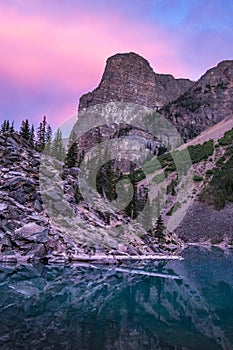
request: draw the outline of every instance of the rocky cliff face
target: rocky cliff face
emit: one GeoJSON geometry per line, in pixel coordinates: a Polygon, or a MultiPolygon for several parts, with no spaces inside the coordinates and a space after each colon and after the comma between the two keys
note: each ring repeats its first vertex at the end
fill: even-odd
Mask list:
{"type": "MultiPolygon", "coordinates": [[[[109,125],[104,124],[89,130],[78,138],[77,143],[77,158],[81,159],[84,152],[84,154],[100,143],[108,141],[114,139],[124,138],[124,140],[137,140],[140,144],[143,147],[151,150],[154,155],[162,153],[166,150],[164,143],[159,140],[150,133],[146,131],[141,128],[136,127],[123,123],[113,123],[109,125]]],[[[127,168],[126,171],[130,171],[127,168]]]]}
{"type": "Polygon", "coordinates": [[[208,127],[211,126],[232,115],[233,105],[233,61],[231,60],[220,62],[217,66],[210,69],[195,83],[187,79],[176,79],[170,75],[159,74],[155,73],[147,61],[140,56],[134,53],[126,53],[124,54],[116,54],[108,59],[105,70],[100,83],[96,89],[82,96],[79,103],[79,110],[102,103],[115,101],[132,102],[145,106],[155,108],[159,108],[161,114],[171,121],[180,133],[185,142],[193,138],[208,127]]]}
{"type": "Polygon", "coordinates": [[[130,52],[132,53],[117,54],[107,59],[106,67],[99,85],[95,90],[84,95],[80,98],[79,105],[80,110],[100,103],[111,102],[117,102],[121,101],[126,102],[131,102],[154,108],[160,107],[169,102],[174,100],[192,86],[193,82],[187,79],[175,79],[172,75],[156,74],[146,60],[137,54],[130,52]]]}
{"type": "Polygon", "coordinates": [[[165,106],[162,109],[161,113],[173,123],[186,141],[193,138],[208,127],[211,126],[232,115],[233,105],[233,60],[220,62],[216,67],[210,69],[188,90],[175,101],[165,106]]]}

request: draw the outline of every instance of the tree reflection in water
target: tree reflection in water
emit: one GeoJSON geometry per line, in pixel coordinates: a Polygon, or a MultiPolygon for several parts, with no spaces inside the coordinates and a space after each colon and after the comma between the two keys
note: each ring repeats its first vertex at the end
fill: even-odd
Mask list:
{"type": "Polygon", "coordinates": [[[233,255],[231,251],[227,256],[223,251],[216,249],[209,251],[191,248],[184,252],[184,261],[137,262],[115,266],[86,266],[74,264],[64,266],[26,265],[0,265],[0,320],[1,324],[0,335],[0,349],[76,349],[80,350],[149,349],[189,349],[198,350],[233,349],[233,284],[232,269],[233,255]],[[165,277],[156,277],[149,273],[157,273],[165,277]],[[182,279],[175,279],[181,275],[182,279]]]}

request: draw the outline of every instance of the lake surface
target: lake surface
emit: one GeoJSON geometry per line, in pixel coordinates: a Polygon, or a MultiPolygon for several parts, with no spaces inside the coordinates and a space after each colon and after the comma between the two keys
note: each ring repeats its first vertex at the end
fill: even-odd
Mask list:
{"type": "Polygon", "coordinates": [[[149,350],[164,349],[185,350],[189,349],[198,350],[233,349],[233,251],[223,251],[219,249],[208,250],[188,247],[183,253],[184,261],[159,261],[124,264],[117,266],[81,266],[73,264],[65,266],[25,265],[0,265],[0,349],[30,349],[57,350],[61,349],[94,350],[133,350],[144,349],[149,350]]]}

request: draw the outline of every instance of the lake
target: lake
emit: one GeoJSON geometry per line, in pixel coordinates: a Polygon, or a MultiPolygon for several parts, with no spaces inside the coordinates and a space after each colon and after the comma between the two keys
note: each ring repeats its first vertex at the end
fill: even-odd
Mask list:
{"type": "Polygon", "coordinates": [[[45,265],[41,264],[9,265],[0,264],[0,349],[30,349],[57,350],[61,349],[88,350],[154,350],[158,349],[181,350],[193,349],[198,350],[233,349],[233,251],[224,251],[217,248],[209,250],[202,248],[191,247],[182,252],[184,260],[123,263],[117,266],[107,265],[45,265]]]}

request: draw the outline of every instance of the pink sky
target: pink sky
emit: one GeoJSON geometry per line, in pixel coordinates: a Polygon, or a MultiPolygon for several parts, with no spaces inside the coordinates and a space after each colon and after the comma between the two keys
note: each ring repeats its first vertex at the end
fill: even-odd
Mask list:
{"type": "MultiPolygon", "coordinates": [[[[68,12],[53,12],[53,7],[43,8],[41,0],[34,1],[37,7],[27,10],[22,6],[23,1],[4,1],[0,6],[0,38],[1,48],[0,71],[0,109],[1,119],[7,118],[18,120],[28,117],[37,123],[45,113],[51,123],[56,125],[76,112],[79,97],[85,92],[90,91],[98,85],[105,66],[105,62],[108,57],[118,52],[137,52],[147,59],[156,72],[170,73],[177,77],[188,77],[196,80],[204,71],[204,67],[209,68],[207,60],[203,61],[198,68],[194,63],[199,61],[200,57],[189,59],[189,51],[191,44],[186,41],[190,29],[187,25],[186,31],[182,33],[182,26],[178,27],[173,31],[160,20],[154,21],[145,18],[141,19],[136,12],[135,17],[123,12],[119,9],[109,7],[93,8],[89,11],[84,7],[75,8],[70,7],[68,12]],[[44,11],[40,12],[41,7],[44,11]]],[[[202,33],[202,40],[212,35],[205,29],[202,33]]],[[[198,45],[198,34],[193,39],[193,44],[198,45]]],[[[201,45],[197,55],[201,56],[204,49],[201,45]]],[[[214,39],[224,44],[221,35],[214,39]]],[[[212,57],[213,64],[217,63],[217,58],[212,57]]],[[[209,45],[209,50],[211,53],[211,44],[208,39],[209,45]]],[[[61,6],[65,3],[61,0],[61,6]]]]}

